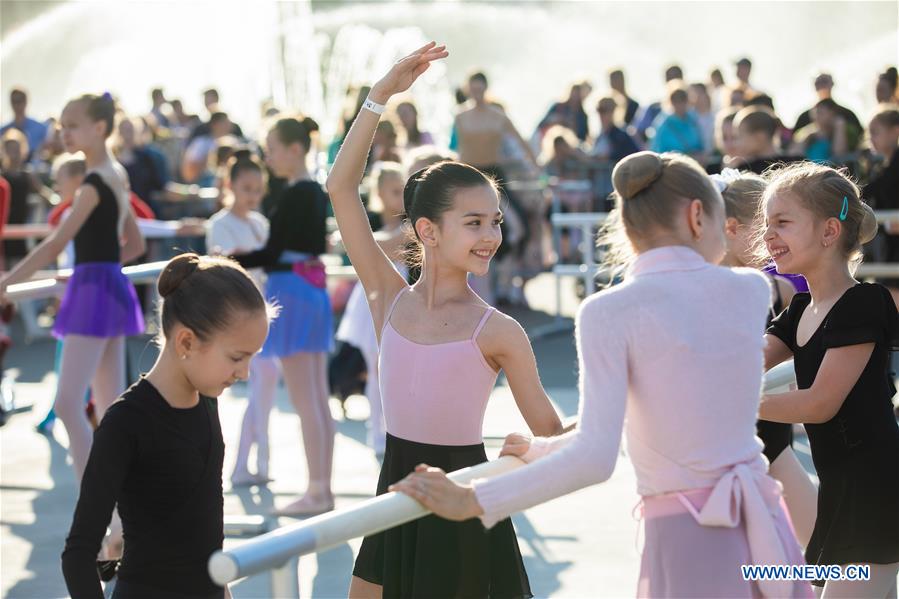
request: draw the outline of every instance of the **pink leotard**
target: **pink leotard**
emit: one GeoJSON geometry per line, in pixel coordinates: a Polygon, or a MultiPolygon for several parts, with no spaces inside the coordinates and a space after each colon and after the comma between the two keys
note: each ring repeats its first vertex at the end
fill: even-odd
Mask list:
{"type": "Polygon", "coordinates": [[[379,363],[380,385],[387,431],[393,436],[412,441],[440,445],[474,445],[482,442],[482,425],[487,402],[498,375],[488,364],[476,342],[476,338],[495,309],[487,309],[469,339],[435,344],[416,343],[400,335],[390,322],[391,316],[406,287],[394,299],[387,314],[381,337],[379,363]]]}

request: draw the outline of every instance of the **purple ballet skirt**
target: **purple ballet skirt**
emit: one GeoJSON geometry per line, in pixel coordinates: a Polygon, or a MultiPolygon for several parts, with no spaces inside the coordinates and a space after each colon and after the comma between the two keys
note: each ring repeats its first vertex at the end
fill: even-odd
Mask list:
{"type": "Polygon", "coordinates": [[[142,312],[133,284],[121,271],[121,265],[117,262],[91,262],[76,265],[68,282],[53,328],[53,333],[58,339],[68,335],[80,335],[96,337],[110,337],[138,335],[144,332],[145,326],[142,312]]]}

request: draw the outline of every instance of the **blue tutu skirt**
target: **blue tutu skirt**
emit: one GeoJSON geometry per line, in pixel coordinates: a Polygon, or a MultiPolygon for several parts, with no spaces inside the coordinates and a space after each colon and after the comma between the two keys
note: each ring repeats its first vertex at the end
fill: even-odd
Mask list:
{"type": "Polygon", "coordinates": [[[145,325],[140,305],[133,284],[121,271],[121,264],[113,261],[76,264],[69,280],[53,327],[53,334],[59,338],[69,335],[80,335],[98,337],[110,337],[138,335],[144,332],[145,325]]]}
{"type": "Polygon", "coordinates": [[[329,297],[326,290],[315,286],[302,277],[290,271],[268,272],[265,294],[268,301],[277,303],[280,307],[280,314],[271,323],[268,336],[260,354],[264,357],[283,357],[298,352],[330,352],[333,346],[333,316],[329,297]]]}

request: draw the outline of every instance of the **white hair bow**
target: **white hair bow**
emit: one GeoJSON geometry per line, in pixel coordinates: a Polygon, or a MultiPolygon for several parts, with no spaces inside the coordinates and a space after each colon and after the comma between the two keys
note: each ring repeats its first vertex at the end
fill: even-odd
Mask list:
{"type": "Polygon", "coordinates": [[[723,193],[730,184],[740,178],[741,174],[739,170],[731,168],[724,168],[720,174],[714,174],[709,176],[714,182],[720,193],[723,193]]]}

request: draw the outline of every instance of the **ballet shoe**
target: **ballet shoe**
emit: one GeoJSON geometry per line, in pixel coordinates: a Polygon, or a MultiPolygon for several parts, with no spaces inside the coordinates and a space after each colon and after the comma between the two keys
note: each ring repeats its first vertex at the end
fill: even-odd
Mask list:
{"type": "Polygon", "coordinates": [[[271,515],[275,516],[298,517],[307,517],[321,514],[334,510],[334,504],[333,497],[329,495],[325,500],[313,500],[305,496],[281,508],[272,509],[271,515]]]}
{"type": "Polygon", "coordinates": [[[262,486],[273,480],[264,475],[255,475],[245,471],[240,473],[236,472],[230,478],[232,488],[234,487],[262,486]]]}

